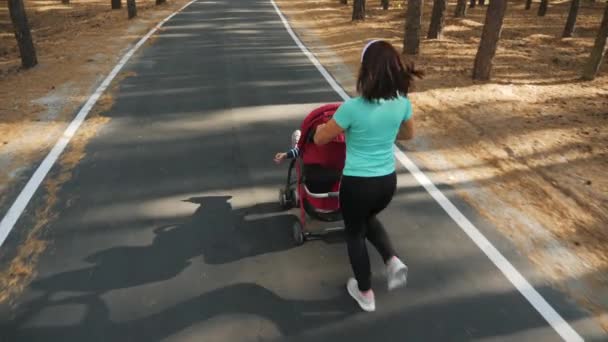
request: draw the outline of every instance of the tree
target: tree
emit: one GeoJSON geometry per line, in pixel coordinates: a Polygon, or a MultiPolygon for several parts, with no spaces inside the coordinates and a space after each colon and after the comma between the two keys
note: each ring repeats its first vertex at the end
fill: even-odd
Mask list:
{"type": "Polygon", "coordinates": [[[352,19],[353,21],[358,20],[364,20],[365,18],[365,0],[354,0],[353,10],[352,19]]]}
{"type": "Polygon", "coordinates": [[[541,1],[538,12],[538,16],[545,16],[547,12],[549,1],[550,0],[541,0],[541,1]]]}
{"type": "Polygon", "coordinates": [[[457,4],[455,10],[454,16],[458,18],[460,17],[464,17],[466,16],[466,12],[467,4],[466,0],[457,0],[457,4]]]}
{"type": "Polygon", "coordinates": [[[382,6],[384,10],[388,10],[390,5],[389,0],[381,0],[382,6]]]}
{"type": "Polygon", "coordinates": [[[160,5],[166,2],[166,0],[156,0],[156,5],[160,5]]]}
{"type": "Polygon", "coordinates": [[[131,19],[137,16],[137,10],[136,1],[134,0],[127,0],[127,6],[128,14],[128,18],[131,19]]]}
{"type": "Polygon", "coordinates": [[[475,8],[476,6],[476,0],[470,0],[470,6],[468,7],[472,8],[475,8]]]}
{"type": "Polygon", "coordinates": [[[406,18],[405,32],[404,37],[404,53],[411,55],[417,55],[419,52],[420,38],[422,17],[423,11],[423,0],[409,0],[407,9],[406,18]]]}
{"type": "Polygon", "coordinates": [[[434,3],[432,11],[432,15],[428,33],[427,36],[428,39],[438,39],[441,37],[443,28],[444,27],[445,13],[447,5],[447,0],[434,0],[434,3]]]}
{"type": "Polygon", "coordinates": [[[487,12],[480,43],[475,60],[473,71],[473,79],[478,80],[489,80],[491,75],[492,63],[500,37],[505,14],[507,6],[507,0],[490,0],[490,3],[487,12]]]}
{"type": "Polygon", "coordinates": [[[15,38],[16,38],[21,57],[22,67],[26,69],[33,67],[38,64],[37,57],[26,14],[23,0],[8,0],[8,7],[14,30],[15,38]]]}
{"type": "Polygon", "coordinates": [[[485,6],[485,0],[479,0],[478,3],[480,6],[485,6]]]}
{"type": "Polygon", "coordinates": [[[121,9],[122,7],[122,5],[121,0],[111,0],[111,8],[114,9],[121,9]]]}
{"type": "Polygon", "coordinates": [[[583,75],[583,79],[588,80],[593,80],[597,74],[602,63],[605,54],[606,46],[606,42],[608,38],[608,1],[604,12],[602,21],[596,37],[595,43],[589,59],[587,64],[584,69],[583,75]]]}
{"type": "Polygon", "coordinates": [[[532,0],[526,0],[525,8],[526,10],[530,10],[532,5],[532,0]]]}
{"type": "Polygon", "coordinates": [[[69,3],[70,5],[70,0],[62,0],[62,4],[68,5],[69,3]]]}
{"type": "Polygon", "coordinates": [[[345,5],[349,4],[348,3],[348,0],[340,0],[341,3],[345,5]]]}
{"type": "Polygon", "coordinates": [[[572,0],[565,28],[564,29],[562,36],[564,38],[568,37],[572,37],[573,33],[574,33],[578,12],[580,5],[580,0],[572,0]]]}

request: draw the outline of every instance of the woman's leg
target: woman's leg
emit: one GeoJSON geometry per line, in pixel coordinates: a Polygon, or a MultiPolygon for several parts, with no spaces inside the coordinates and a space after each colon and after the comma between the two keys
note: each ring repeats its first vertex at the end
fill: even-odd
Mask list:
{"type": "Polygon", "coordinates": [[[353,272],[358,283],[359,290],[363,292],[370,290],[371,286],[371,268],[365,241],[367,226],[367,219],[369,208],[366,208],[366,202],[363,196],[357,196],[361,189],[357,189],[360,185],[356,178],[350,177],[343,177],[340,192],[340,198],[342,214],[345,226],[345,233],[348,253],[353,272]]]}
{"type": "Polygon", "coordinates": [[[396,256],[396,253],[388,235],[381,222],[378,220],[377,215],[385,209],[390,203],[394,195],[396,188],[396,174],[394,173],[389,175],[375,179],[376,184],[372,187],[376,190],[375,202],[370,215],[367,219],[367,228],[366,237],[378,251],[386,264],[392,257],[396,256]]]}
{"type": "Polygon", "coordinates": [[[377,250],[382,257],[384,262],[386,263],[393,257],[397,255],[394,248],[387,233],[382,224],[375,215],[368,219],[367,238],[377,250]]]}

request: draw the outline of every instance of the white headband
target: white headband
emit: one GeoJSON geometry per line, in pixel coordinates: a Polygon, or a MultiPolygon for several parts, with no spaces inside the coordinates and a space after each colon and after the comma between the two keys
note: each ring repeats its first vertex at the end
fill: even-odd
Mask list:
{"type": "Polygon", "coordinates": [[[372,44],[377,42],[381,40],[376,39],[367,43],[362,51],[361,58],[361,62],[363,62],[363,59],[366,51],[372,44]]]}

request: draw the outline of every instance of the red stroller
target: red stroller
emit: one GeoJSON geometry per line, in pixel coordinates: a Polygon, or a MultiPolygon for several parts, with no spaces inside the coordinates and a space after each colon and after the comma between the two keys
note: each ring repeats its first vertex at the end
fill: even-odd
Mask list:
{"type": "Polygon", "coordinates": [[[295,222],[293,228],[293,234],[295,241],[298,245],[302,244],[305,240],[318,237],[325,233],[343,229],[342,227],[325,229],[313,232],[308,226],[306,217],[325,222],[336,222],[342,220],[339,202],[339,194],[340,182],[345,161],[345,140],[342,133],[330,143],[320,146],[316,145],[313,141],[314,134],[318,125],[328,122],[341,104],[329,104],[317,108],[307,115],[300,126],[301,136],[298,142],[299,157],[292,160],[290,164],[285,188],[280,189],[279,201],[284,209],[299,207],[299,221],[295,222]],[[296,169],[296,180],[293,179],[293,169],[296,169]]]}

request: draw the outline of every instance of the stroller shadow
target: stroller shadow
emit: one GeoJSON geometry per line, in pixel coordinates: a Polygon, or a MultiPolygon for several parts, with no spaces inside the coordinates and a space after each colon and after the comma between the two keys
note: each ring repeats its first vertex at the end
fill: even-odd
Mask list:
{"type": "Polygon", "coordinates": [[[281,213],[278,204],[263,204],[243,209],[233,210],[230,202],[231,196],[210,196],[193,198],[185,200],[199,205],[193,215],[184,223],[159,227],[153,230],[154,237],[151,243],[145,246],[117,246],[92,254],[84,259],[93,265],[85,268],[52,275],[32,282],[32,288],[49,293],[64,291],[72,291],[101,294],[112,290],[132,287],[170,279],[178,275],[192,263],[192,259],[202,256],[206,264],[218,265],[237,261],[241,259],[289,249],[295,247],[290,229],[295,219],[292,215],[281,213]],[[262,217],[250,220],[245,217],[249,215],[257,215],[262,217]]]}

